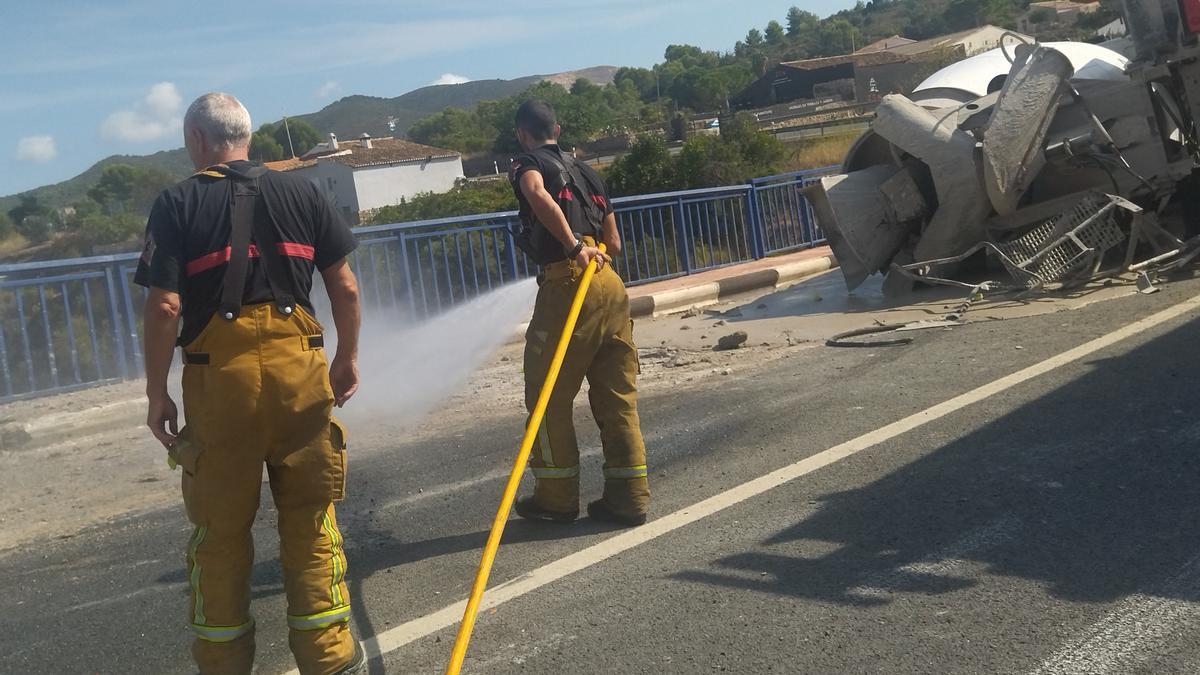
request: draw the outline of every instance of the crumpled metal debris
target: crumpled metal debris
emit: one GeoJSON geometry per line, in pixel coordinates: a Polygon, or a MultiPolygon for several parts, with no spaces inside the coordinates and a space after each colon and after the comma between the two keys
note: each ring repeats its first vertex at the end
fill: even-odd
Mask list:
{"type": "Polygon", "coordinates": [[[928,104],[899,95],[885,96],[868,134],[856,144],[844,163],[845,173],[827,178],[808,190],[820,226],[825,231],[851,291],[875,273],[887,274],[884,291],[891,296],[909,291],[915,282],[971,286],[957,277],[965,262],[984,252],[1003,266],[1011,280],[993,282],[988,292],[1032,292],[1056,284],[1069,285],[1150,265],[1156,268],[1200,255],[1200,245],[1190,246],[1158,224],[1179,185],[1197,165],[1186,146],[1197,126],[1179,119],[1185,106],[1171,98],[1170,88],[1152,79],[1164,76],[1150,69],[1129,69],[1124,80],[1074,79],[1075,68],[1064,54],[1049,46],[1024,44],[1015,48],[1010,71],[1000,91],[947,109],[943,97],[928,104]]]}

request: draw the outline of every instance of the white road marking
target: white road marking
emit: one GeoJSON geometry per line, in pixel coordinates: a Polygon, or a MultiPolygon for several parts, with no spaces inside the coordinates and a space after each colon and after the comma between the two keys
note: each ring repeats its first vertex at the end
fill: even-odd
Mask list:
{"type": "Polygon", "coordinates": [[[1129,672],[1161,652],[1171,637],[1186,626],[1200,621],[1200,605],[1195,600],[1200,590],[1200,558],[1196,558],[1185,565],[1179,573],[1162,584],[1147,591],[1129,596],[1115,609],[1045,660],[1037,670],[1033,671],[1035,675],[1098,675],[1129,672]]]}
{"type": "MultiPolygon", "coordinates": [[[[660,518],[607,539],[490,589],[481,602],[480,611],[485,611],[525,595],[572,574],[590,567],[783,485],[995,396],[1199,309],[1200,295],[1026,368],[936,405],[660,518]]],[[[467,604],[465,599],[434,612],[392,628],[362,642],[370,658],[378,657],[458,623],[467,604]]],[[[287,675],[299,675],[294,669],[287,675]]]]}
{"type": "Polygon", "coordinates": [[[957,541],[919,560],[870,577],[861,585],[849,590],[847,594],[860,599],[875,600],[887,599],[897,589],[902,589],[915,580],[930,577],[945,577],[962,571],[972,563],[967,559],[971,554],[996,547],[1012,539],[1019,529],[1020,521],[1014,518],[1004,518],[969,533],[957,541]]]}

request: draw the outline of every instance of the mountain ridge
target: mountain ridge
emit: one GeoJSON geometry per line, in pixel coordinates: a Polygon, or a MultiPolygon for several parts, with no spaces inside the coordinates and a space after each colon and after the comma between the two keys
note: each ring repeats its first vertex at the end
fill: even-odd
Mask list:
{"type": "MultiPolygon", "coordinates": [[[[333,133],[343,138],[355,137],[364,132],[375,136],[404,135],[415,121],[449,107],[469,109],[481,102],[516,95],[540,81],[547,80],[570,86],[579,76],[601,85],[611,83],[618,68],[614,66],[597,66],[589,68],[548,75],[536,75],[506,80],[479,80],[453,85],[428,85],[391,98],[362,95],[348,95],[315,112],[291,117],[306,121],[324,134],[333,133]],[[395,122],[389,126],[389,117],[395,122]]],[[[84,199],[88,190],[108,165],[121,164],[160,169],[181,179],[194,170],[184,148],[178,148],[145,155],[111,155],[98,161],[81,173],[67,180],[0,197],[0,213],[6,212],[17,205],[21,196],[32,194],[43,204],[55,208],[62,208],[84,199]]]]}

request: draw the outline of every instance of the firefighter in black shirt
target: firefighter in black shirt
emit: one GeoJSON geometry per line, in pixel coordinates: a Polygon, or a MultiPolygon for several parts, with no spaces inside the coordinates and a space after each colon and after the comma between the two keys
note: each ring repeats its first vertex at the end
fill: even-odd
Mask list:
{"type": "Polygon", "coordinates": [[[182,490],[188,518],[195,526],[186,556],[190,591],[189,621],[195,635],[192,652],[201,673],[251,673],[254,657],[254,621],[250,614],[251,528],[257,511],[264,462],[277,510],[290,646],[302,674],[358,673],[365,667],[363,650],[351,636],[345,555],[332,504],[343,497],[345,478],[345,431],[330,413],[352,396],[358,385],[356,358],[360,314],[355,277],[345,261],[356,240],[318,189],[305,179],[267,170],[247,161],[251,125],[247,111],[233,96],[209,93],[191,104],[184,121],[185,144],[198,173],[159,195],[149,218],[145,249],[134,281],[149,288],[144,318],[149,426],[183,471],[182,490]],[[314,269],[322,274],[337,328],[338,350],[331,367],[326,362],[322,332],[309,299],[314,269]],[[177,339],[184,352],[183,399],[187,427],[178,431],[177,409],[167,392],[167,375],[177,339]]]}
{"type": "Polygon", "coordinates": [[[510,177],[521,208],[522,229],[517,239],[520,246],[541,268],[539,293],[525,343],[525,387],[527,407],[532,410],[539,396],[583,270],[595,259],[600,267],[591,284],[531,456],[531,468],[536,480],[534,494],[516,502],[516,513],[527,519],[572,522],[579,512],[579,451],[572,419],[573,401],[585,378],[589,381],[589,400],[603,443],[605,484],[603,498],[589,503],[587,511],[591,518],[631,526],[645,523],[649,500],[645,451],[636,405],[637,350],[633,342],[628,297],[623,282],[609,264],[611,258],[596,247],[602,241],[613,255],[620,254],[621,240],[605,183],[595,171],[561,151],[556,142],[560,132],[553,109],[542,101],[528,101],[516,113],[517,138],[526,152],[513,160],[510,177]]]}

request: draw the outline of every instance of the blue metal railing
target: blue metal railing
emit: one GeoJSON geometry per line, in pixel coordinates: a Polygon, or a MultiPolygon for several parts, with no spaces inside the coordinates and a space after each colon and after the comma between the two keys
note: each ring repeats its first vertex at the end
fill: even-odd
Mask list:
{"type": "MultiPolygon", "coordinates": [[[[0,402],[140,377],[143,367],[139,316],[146,292],[132,283],[137,253],[0,266],[0,402]]],[[[618,271],[631,286],[735,264],[824,243],[802,189],[837,169],[831,168],[760,178],[746,185],[629,197],[612,200],[625,249],[615,262],[618,271]]],[[[515,212],[501,213],[356,228],[360,245],[349,261],[358,276],[365,317],[388,316],[402,320],[422,320],[504,284],[536,274],[536,267],[514,245],[509,230],[518,223],[515,212]]]]}

